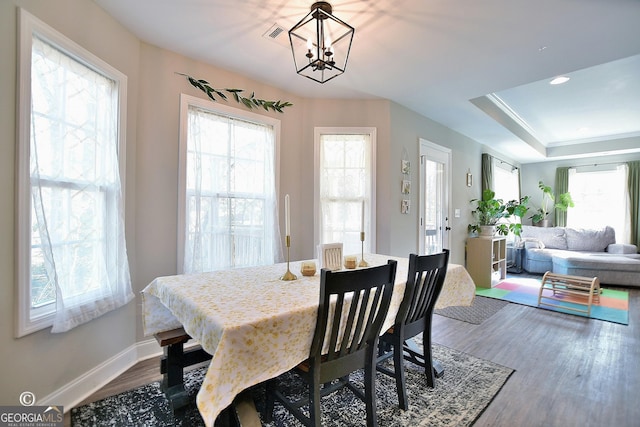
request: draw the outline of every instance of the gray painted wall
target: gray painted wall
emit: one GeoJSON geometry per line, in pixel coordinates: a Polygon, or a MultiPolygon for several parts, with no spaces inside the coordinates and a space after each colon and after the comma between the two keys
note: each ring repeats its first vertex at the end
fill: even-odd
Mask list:
{"type": "Polygon", "coordinates": [[[418,251],[418,191],[411,191],[410,198],[412,208],[409,215],[400,214],[400,202],[403,197],[398,190],[402,176],[400,171],[403,149],[407,152],[412,165],[412,187],[418,189],[419,139],[421,138],[452,150],[452,193],[451,210],[460,209],[461,217],[450,217],[451,237],[451,262],[464,265],[465,241],[467,237],[467,226],[471,220],[471,207],[468,201],[480,195],[480,174],[482,145],[456,132],[399,105],[394,103],[391,109],[392,130],[391,134],[392,148],[389,159],[391,172],[388,180],[392,189],[390,201],[391,211],[390,215],[392,227],[389,251],[396,256],[418,251]],[[466,175],[469,170],[474,177],[472,187],[466,186],[466,175]]]}

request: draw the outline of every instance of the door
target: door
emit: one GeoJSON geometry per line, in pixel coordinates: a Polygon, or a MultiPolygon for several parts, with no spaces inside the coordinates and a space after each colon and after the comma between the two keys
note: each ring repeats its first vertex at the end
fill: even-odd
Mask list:
{"type": "Polygon", "coordinates": [[[420,138],[420,180],[419,205],[420,209],[419,216],[419,254],[428,254],[440,252],[444,248],[450,248],[450,232],[449,222],[450,214],[449,209],[451,197],[450,193],[451,171],[451,150],[420,138]]]}

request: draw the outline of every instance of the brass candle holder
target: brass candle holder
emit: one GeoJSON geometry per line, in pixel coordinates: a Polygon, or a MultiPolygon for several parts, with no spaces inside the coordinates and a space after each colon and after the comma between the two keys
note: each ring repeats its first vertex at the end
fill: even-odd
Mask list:
{"type": "Polygon", "coordinates": [[[284,281],[289,281],[296,280],[297,276],[291,272],[289,267],[290,251],[290,235],[286,236],[287,258],[287,270],[286,272],[280,279],[284,281]]]}
{"type": "Polygon", "coordinates": [[[361,233],[360,231],[360,236],[362,252],[361,253],[361,259],[358,265],[358,267],[367,267],[369,266],[368,262],[365,261],[364,256],[364,249],[365,233],[363,230],[361,233]]]}

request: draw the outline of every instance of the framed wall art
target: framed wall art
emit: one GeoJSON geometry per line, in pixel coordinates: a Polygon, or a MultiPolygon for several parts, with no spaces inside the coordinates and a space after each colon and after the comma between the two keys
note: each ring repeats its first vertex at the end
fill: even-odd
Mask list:
{"type": "Polygon", "coordinates": [[[401,203],[401,213],[404,214],[409,214],[410,212],[410,200],[406,199],[403,199],[401,203]]]}
{"type": "Polygon", "coordinates": [[[409,180],[402,180],[402,185],[401,190],[402,194],[410,194],[411,188],[411,181],[409,180]]]}
{"type": "Polygon", "coordinates": [[[411,166],[409,161],[407,160],[402,160],[401,163],[401,170],[403,174],[408,175],[410,172],[411,166]]]}

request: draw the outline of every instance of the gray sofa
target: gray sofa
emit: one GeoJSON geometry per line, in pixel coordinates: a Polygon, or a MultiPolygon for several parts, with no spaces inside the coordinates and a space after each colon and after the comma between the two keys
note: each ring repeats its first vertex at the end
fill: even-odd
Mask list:
{"type": "Polygon", "coordinates": [[[615,232],[612,227],[606,227],[602,229],[575,229],[567,227],[537,227],[524,225],[522,230],[521,240],[524,245],[521,262],[523,269],[530,273],[543,273],[550,270],[552,273],[589,277],[599,277],[600,283],[640,287],[640,255],[635,245],[623,244],[616,243],[615,232]]]}

